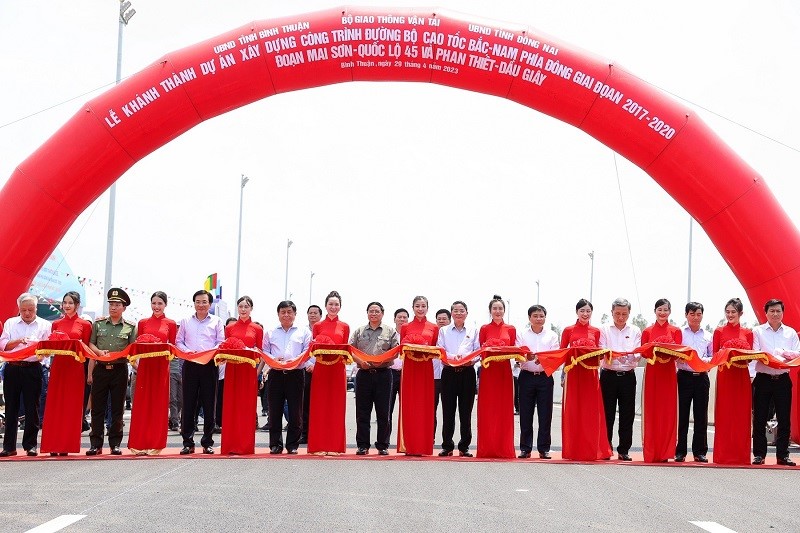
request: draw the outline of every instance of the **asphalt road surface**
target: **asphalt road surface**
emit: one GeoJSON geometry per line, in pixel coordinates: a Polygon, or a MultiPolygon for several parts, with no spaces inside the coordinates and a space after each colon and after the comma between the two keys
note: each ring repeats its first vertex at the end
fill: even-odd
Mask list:
{"type": "MultiPolygon", "coordinates": [[[[0,520],[3,532],[28,531],[127,531],[138,532],[195,530],[218,531],[584,531],[799,531],[800,469],[727,468],[687,465],[648,466],[634,463],[573,464],[556,461],[480,461],[476,459],[379,457],[373,453],[365,458],[303,456],[297,456],[234,458],[196,455],[191,458],[85,458],[52,459],[48,457],[0,462],[0,520]]],[[[348,447],[355,448],[354,398],[351,391],[348,395],[348,447]]],[[[553,424],[554,451],[560,451],[560,409],[556,406],[553,424]]],[[[267,433],[257,432],[257,447],[266,452],[267,433]]],[[[169,447],[180,448],[180,436],[170,431],[169,447]]],[[[633,453],[641,452],[637,419],[633,453]]]]}

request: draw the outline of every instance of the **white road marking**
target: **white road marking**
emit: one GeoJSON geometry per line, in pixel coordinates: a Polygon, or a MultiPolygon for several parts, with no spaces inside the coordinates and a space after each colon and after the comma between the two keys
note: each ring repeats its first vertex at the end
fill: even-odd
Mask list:
{"type": "Polygon", "coordinates": [[[56,532],[86,517],[88,515],[62,515],[28,531],[25,533],[51,533],[56,532]]]}
{"type": "Polygon", "coordinates": [[[702,529],[712,533],[736,533],[735,531],[730,529],[715,522],[707,521],[690,521],[690,523],[702,529]]]}

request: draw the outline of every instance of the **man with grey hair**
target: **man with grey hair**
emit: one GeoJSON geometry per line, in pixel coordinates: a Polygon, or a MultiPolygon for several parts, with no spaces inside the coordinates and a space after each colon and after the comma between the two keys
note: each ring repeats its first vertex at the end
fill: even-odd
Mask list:
{"type": "MultiPolygon", "coordinates": [[[[4,375],[3,390],[6,402],[6,425],[2,449],[0,457],[4,457],[17,455],[16,447],[20,401],[21,396],[25,407],[25,428],[23,434],[22,444],[28,456],[38,456],[38,435],[40,427],[40,416],[39,412],[43,373],[41,362],[35,354],[23,360],[7,362],[4,375]]],[[[28,344],[47,339],[51,331],[51,323],[37,316],[38,298],[30,293],[23,293],[18,299],[19,316],[12,317],[5,322],[0,341],[0,351],[12,352],[24,349],[28,344]]]]}
{"type": "Polygon", "coordinates": [[[631,352],[641,345],[641,331],[637,326],[627,324],[631,309],[630,301],[618,297],[612,304],[612,324],[601,325],[600,347],[627,354],[609,361],[603,359],[601,366],[600,382],[603,399],[609,445],[613,447],[612,442],[614,422],[618,404],[619,408],[619,425],[618,429],[619,441],[617,449],[619,461],[632,461],[629,452],[632,445],[633,427],[635,415],[636,381],[635,370],[640,356],[631,352]]]}

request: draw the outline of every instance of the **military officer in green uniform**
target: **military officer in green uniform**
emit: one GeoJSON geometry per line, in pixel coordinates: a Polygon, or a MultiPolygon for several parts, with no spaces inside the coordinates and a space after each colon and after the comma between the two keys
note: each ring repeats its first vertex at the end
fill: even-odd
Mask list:
{"type": "MultiPolygon", "coordinates": [[[[112,419],[108,433],[111,455],[121,455],[120,445],[123,437],[123,417],[128,375],[128,363],[125,357],[108,361],[90,361],[87,380],[91,387],[92,410],[91,414],[90,448],[85,454],[90,456],[102,454],[104,422],[108,398],[110,394],[112,419]]],[[[106,356],[111,352],[121,351],[136,340],[136,329],[135,324],[124,319],[121,315],[130,303],[130,299],[126,292],[119,288],[111,288],[106,296],[109,306],[109,316],[93,323],[90,344],[90,348],[99,356],[106,356]]]]}

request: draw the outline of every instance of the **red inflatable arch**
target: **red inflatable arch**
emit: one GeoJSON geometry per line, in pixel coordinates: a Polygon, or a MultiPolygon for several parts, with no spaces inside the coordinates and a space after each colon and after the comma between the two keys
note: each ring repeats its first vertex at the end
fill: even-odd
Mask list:
{"type": "MultiPolygon", "coordinates": [[[[350,81],[411,81],[441,84],[505,98],[555,117],[584,131],[646,171],[701,224],[757,306],[771,297],[786,297],[786,322],[800,324],[800,235],[760,176],[732,151],[695,114],[661,92],[609,62],[528,27],[469,18],[433,8],[378,9],[346,7],[299,16],[254,22],[215,38],[169,54],[84,106],[78,113],[15,170],[0,194],[3,217],[0,283],[9,295],[27,290],[36,272],[80,213],[138,160],[205,120],[263,98],[290,91],[350,81]],[[27,217],[31,204],[47,216],[27,217]]],[[[0,301],[0,317],[13,314],[13,297],[0,301]]]]}

